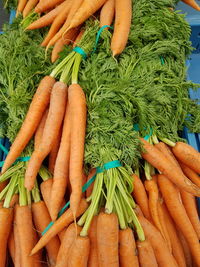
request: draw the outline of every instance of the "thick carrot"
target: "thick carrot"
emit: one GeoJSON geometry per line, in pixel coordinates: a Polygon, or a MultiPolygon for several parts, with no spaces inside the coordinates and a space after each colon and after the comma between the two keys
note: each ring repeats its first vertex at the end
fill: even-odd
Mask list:
{"type": "Polygon", "coordinates": [[[118,245],[119,235],[119,227],[117,215],[113,213],[111,214],[107,214],[103,212],[99,212],[101,213],[98,215],[97,224],[97,246],[98,258],[99,266],[104,267],[110,266],[114,267],[118,267],[119,265],[118,245]]]}
{"type": "Polygon", "coordinates": [[[143,241],[136,241],[137,248],[138,252],[138,255],[140,267],[150,267],[148,266],[154,267],[158,267],[158,266],[154,252],[154,251],[150,242],[147,239],[143,241]]]}
{"type": "Polygon", "coordinates": [[[44,112],[49,104],[51,91],[55,82],[54,78],[50,76],[45,76],[41,81],[37,89],[29,108],[25,119],[21,127],[21,128],[16,137],[10,148],[10,150],[5,160],[4,164],[2,168],[2,173],[6,171],[14,162],[20,155],[23,150],[30,140],[39,124],[44,112]]]}
{"type": "MultiPolygon", "coordinates": [[[[51,221],[51,219],[49,213],[45,204],[43,201],[38,201],[40,202],[33,203],[32,206],[32,211],[34,224],[36,228],[36,230],[40,233],[44,230],[51,221]]],[[[46,248],[48,256],[48,261],[50,265],[51,266],[55,266],[60,244],[59,238],[56,236],[50,240],[46,246],[46,248]]]]}
{"type": "Polygon", "coordinates": [[[149,222],[146,218],[140,215],[138,215],[138,218],[144,231],[146,237],[150,242],[153,248],[156,258],[158,265],[164,267],[176,267],[178,266],[174,258],[170,252],[168,248],[164,239],[161,234],[154,225],[149,222]]]}
{"type": "Polygon", "coordinates": [[[146,191],[144,186],[140,178],[135,174],[133,174],[133,179],[134,189],[132,193],[133,197],[136,202],[140,207],[145,217],[150,220],[151,219],[151,215],[150,215],[148,199],[146,191]]]}
{"type": "Polygon", "coordinates": [[[34,186],[35,180],[38,172],[45,157],[49,154],[58,135],[63,119],[65,111],[65,107],[67,102],[67,86],[62,82],[56,82],[52,90],[50,102],[49,110],[44,129],[41,143],[37,150],[34,151],[28,163],[25,175],[25,187],[30,191],[34,186]]]}
{"type": "Polygon", "coordinates": [[[40,0],[37,6],[36,6],[34,11],[37,13],[43,13],[43,12],[51,9],[63,2],[65,0],[40,0]]]}
{"type": "Polygon", "coordinates": [[[193,170],[181,162],[179,160],[179,163],[184,174],[195,184],[199,187],[200,187],[200,179],[198,174],[193,170]]]}
{"type": "Polygon", "coordinates": [[[195,171],[195,172],[200,173],[200,154],[198,151],[188,144],[181,142],[177,142],[175,146],[171,148],[173,149],[172,150],[177,159],[179,160],[186,165],[195,171]]]}
{"type": "Polygon", "coordinates": [[[53,179],[50,178],[50,179],[44,181],[40,184],[40,188],[43,199],[47,207],[48,211],[50,210],[50,202],[51,190],[53,183],[53,179]]]}
{"type": "Polygon", "coordinates": [[[40,0],[29,0],[26,5],[23,11],[23,17],[26,17],[37,4],[39,1],[40,0]]]}
{"type": "Polygon", "coordinates": [[[42,46],[46,46],[52,38],[58,31],[65,21],[66,20],[70,10],[72,3],[72,1],[71,0],[67,0],[66,2],[65,0],[65,5],[64,5],[62,10],[60,12],[56,17],[53,22],[49,30],[47,35],[43,41],[41,45],[42,46]]]}
{"type": "Polygon", "coordinates": [[[198,212],[195,198],[194,196],[182,190],[180,190],[181,197],[182,201],[183,204],[187,214],[194,229],[195,230],[199,240],[200,238],[200,224],[198,212]]]}
{"type": "MultiPolygon", "coordinates": [[[[91,194],[93,189],[94,183],[92,183],[88,188],[86,191],[86,198],[88,198],[91,194]]],[[[95,175],[96,171],[96,169],[94,168],[92,168],[89,173],[87,178],[87,182],[95,175]]]]}
{"type": "Polygon", "coordinates": [[[71,185],[72,191],[70,198],[70,206],[75,217],[82,194],[82,178],[81,180],[82,174],[83,165],[84,149],[85,138],[86,124],[86,112],[87,114],[86,105],[86,100],[85,95],[80,85],[76,84],[69,85],[68,93],[70,124],[71,133],[70,138],[70,155],[69,176],[69,180],[71,185]]]}
{"type": "Polygon", "coordinates": [[[89,266],[87,264],[89,256],[90,248],[90,241],[88,237],[86,236],[87,237],[78,236],[74,241],[70,249],[68,256],[67,266],[70,267],[85,267],[89,266]]]}
{"type": "Polygon", "coordinates": [[[185,258],[186,262],[186,266],[193,266],[193,261],[190,249],[186,240],[182,233],[178,228],[177,230],[177,234],[180,241],[181,242],[184,253],[185,258]]]}
{"type": "Polygon", "coordinates": [[[14,263],[15,265],[13,266],[17,267],[21,267],[21,252],[19,240],[19,236],[16,221],[16,207],[15,205],[14,212],[14,223],[13,227],[14,237],[15,248],[14,263]]]}
{"type": "Polygon", "coordinates": [[[111,41],[111,48],[113,56],[115,56],[121,53],[124,49],[127,43],[131,24],[132,12],[132,1],[130,0],[115,0],[115,15],[114,32],[111,41]]]}
{"type": "Polygon", "coordinates": [[[194,1],[196,0],[182,0],[184,3],[190,6],[196,10],[200,11],[200,6],[194,1]]]}
{"type": "Polygon", "coordinates": [[[161,205],[161,209],[162,207],[164,217],[167,230],[170,238],[172,249],[172,253],[175,258],[175,259],[180,267],[186,267],[186,263],[184,253],[181,242],[177,233],[176,228],[172,219],[164,203],[162,203],[161,205]]]}
{"type": "Polygon", "coordinates": [[[135,240],[133,232],[131,228],[125,228],[127,229],[120,230],[119,233],[119,258],[120,266],[123,267],[127,267],[132,266],[139,267],[139,263],[137,253],[135,240]]]}
{"type": "Polygon", "coordinates": [[[73,223],[71,224],[70,224],[65,232],[58,254],[56,263],[56,267],[65,267],[67,264],[70,249],[74,241],[77,236],[78,235],[79,235],[82,228],[79,226],[73,223]]]}
{"type": "Polygon", "coordinates": [[[34,150],[37,150],[42,140],[42,137],[44,128],[46,121],[48,115],[49,109],[47,108],[43,115],[43,116],[39,124],[37,129],[36,130],[34,138],[34,150]]]}
{"type": "Polygon", "coordinates": [[[105,25],[109,25],[109,27],[112,23],[114,18],[115,10],[115,0],[107,0],[104,4],[102,8],[101,7],[100,16],[100,27],[104,26],[105,25]]]}
{"type": "MultiPolygon", "coordinates": [[[[71,209],[68,209],[51,227],[40,239],[34,248],[32,249],[31,254],[32,255],[34,254],[42,248],[55,236],[72,222],[73,222],[74,217],[71,209]]],[[[87,209],[88,205],[85,199],[82,199],[79,206],[77,213],[77,217],[83,214],[83,212],[87,209]]]]}
{"type": "Polygon", "coordinates": [[[183,173],[180,168],[176,167],[176,166],[171,164],[171,163],[162,152],[161,153],[158,149],[142,138],[140,138],[141,141],[145,150],[146,151],[142,153],[142,157],[147,161],[154,167],[156,168],[165,175],[174,183],[180,188],[194,195],[199,196],[200,196],[200,188],[198,187],[189,180],[183,173]]]}
{"type": "Polygon", "coordinates": [[[98,217],[97,215],[93,217],[89,230],[88,234],[90,241],[90,250],[88,262],[88,267],[98,267],[98,260],[97,243],[97,221],[98,217]]]}
{"type": "Polygon", "coordinates": [[[22,13],[24,9],[24,8],[26,5],[28,0],[19,0],[18,3],[16,13],[16,17],[20,14],[18,13],[22,13]]]}
{"type": "Polygon", "coordinates": [[[51,200],[50,211],[51,217],[53,221],[56,220],[59,210],[63,200],[68,182],[69,170],[70,148],[70,122],[69,109],[68,105],[67,105],[65,114],[63,127],[61,141],[56,160],[54,172],[53,183],[51,191],[51,200]]]}
{"type": "Polygon", "coordinates": [[[9,253],[12,259],[13,264],[15,264],[15,247],[14,232],[14,228],[13,226],[10,232],[10,234],[8,240],[8,247],[9,253]]]}
{"type": "Polygon", "coordinates": [[[182,232],[187,241],[194,259],[195,259],[196,263],[200,265],[200,247],[198,238],[196,233],[188,217],[184,207],[181,202],[179,196],[175,187],[171,181],[165,176],[160,174],[159,176],[158,174],[158,180],[159,188],[162,194],[165,201],[167,207],[173,219],[179,228],[182,232]]]}

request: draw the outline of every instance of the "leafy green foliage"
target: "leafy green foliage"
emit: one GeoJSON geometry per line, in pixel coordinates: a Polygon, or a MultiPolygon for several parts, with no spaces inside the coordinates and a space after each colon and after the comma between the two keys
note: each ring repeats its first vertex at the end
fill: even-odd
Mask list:
{"type": "Polygon", "coordinates": [[[17,6],[18,0],[3,0],[3,4],[4,8],[5,8],[9,11],[13,9],[16,10],[17,6]]]}

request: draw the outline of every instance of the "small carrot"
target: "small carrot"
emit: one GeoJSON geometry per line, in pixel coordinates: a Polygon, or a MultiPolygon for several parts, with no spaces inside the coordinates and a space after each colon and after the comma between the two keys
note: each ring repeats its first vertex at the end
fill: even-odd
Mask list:
{"type": "Polygon", "coordinates": [[[98,217],[97,215],[93,217],[89,230],[88,234],[90,241],[90,250],[88,262],[88,267],[94,267],[92,266],[98,267],[98,260],[97,243],[97,221],[98,217]]]}
{"type": "Polygon", "coordinates": [[[194,1],[196,0],[182,0],[184,3],[190,6],[195,9],[195,10],[200,11],[200,6],[194,1]]]}
{"type": "Polygon", "coordinates": [[[119,239],[119,227],[117,215],[113,213],[111,214],[107,214],[103,212],[99,212],[101,213],[98,215],[97,224],[97,242],[98,260],[99,266],[104,267],[110,266],[115,267],[119,267],[118,243],[119,239]]]}
{"type": "Polygon", "coordinates": [[[18,3],[16,13],[16,17],[20,14],[18,13],[22,13],[24,9],[24,8],[26,5],[28,0],[19,0],[18,3]]]}
{"type": "Polygon", "coordinates": [[[123,267],[129,267],[133,266],[135,267],[139,267],[139,263],[137,253],[136,245],[134,235],[132,230],[130,229],[132,228],[125,228],[127,229],[120,230],[119,233],[119,258],[120,266],[123,267]]]}
{"type": "Polygon", "coordinates": [[[136,202],[140,207],[145,217],[150,220],[151,219],[151,215],[150,215],[148,199],[146,191],[144,186],[140,178],[135,174],[133,174],[133,179],[134,189],[132,193],[133,197],[136,202]]]}
{"type": "Polygon", "coordinates": [[[4,173],[14,162],[20,155],[23,150],[30,140],[39,124],[44,112],[49,104],[51,91],[55,82],[54,78],[50,76],[45,76],[41,81],[37,89],[29,108],[22,126],[10,148],[10,150],[5,160],[4,164],[2,168],[2,173],[4,173]]]}
{"type": "Polygon", "coordinates": [[[195,184],[199,187],[200,187],[200,179],[198,174],[193,170],[181,162],[179,161],[180,166],[184,174],[195,184]]]}
{"type": "Polygon", "coordinates": [[[42,140],[42,137],[44,128],[46,121],[48,115],[49,109],[47,108],[43,115],[43,116],[39,124],[37,129],[36,130],[34,138],[34,150],[37,150],[42,140]]]}
{"type": "Polygon", "coordinates": [[[105,25],[109,25],[109,27],[112,23],[114,18],[115,10],[115,0],[107,0],[104,4],[102,8],[101,7],[100,16],[100,27],[104,26],[105,25]]]}
{"type": "MultiPolygon", "coordinates": [[[[61,217],[56,220],[49,230],[42,236],[34,248],[32,249],[31,254],[32,255],[34,254],[42,248],[55,236],[72,222],[73,222],[74,217],[71,209],[68,209],[61,217]]],[[[77,217],[83,214],[86,209],[87,209],[88,205],[85,199],[82,199],[79,206],[77,213],[77,217]]]]}
{"type": "Polygon", "coordinates": [[[37,13],[42,13],[53,8],[63,2],[65,0],[40,0],[37,6],[36,6],[34,11],[37,13]]]}
{"type": "Polygon", "coordinates": [[[69,176],[69,180],[71,185],[72,191],[70,198],[70,207],[75,217],[82,194],[82,178],[81,180],[82,174],[83,165],[84,149],[85,138],[86,124],[86,112],[87,114],[86,105],[86,100],[85,95],[80,85],[76,84],[69,85],[68,93],[70,124],[71,133],[70,134],[70,153],[69,176]]]}
{"type": "Polygon", "coordinates": [[[141,141],[145,150],[146,151],[142,153],[142,157],[147,161],[154,167],[156,168],[165,175],[174,183],[180,188],[196,196],[200,196],[200,188],[198,187],[194,184],[182,173],[181,169],[171,164],[171,163],[162,152],[161,153],[158,149],[142,138],[140,138],[141,141]]]}
{"type": "Polygon", "coordinates": [[[115,15],[114,32],[111,41],[111,45],[112,55],[115,56],[121,53],[124,49],[127,43],[131,24],[132,12],[132,1],[130,0],[115,0],[115,15]]]}
{"type": "Polygon", "coordinates": [[[179,228],[182,232],[187,241],[194,259],[195,259],[196,263],[200,265],[200,250],[199,241],[196,233],[188,217],[184,207],[181,202],[179,196],[175,187],[173,184],[166,176],[159,174],[158,177],[158,182],[159,188],[165,201],[167,207],[173,219],[179,228]]]}
{"type": "Polygon", "coordinates": [[[154,251],[150,242],[146,239],[147,240],[141,241],[137,240],[136,243],[138,252],[139,264],[140,267],[150,267],[148,266],[154,267],[158,267],[158,266],[154,252],[154,251]]]}
{"type": "Polygon", "coordinates": [[[74,49],[76,45],[77,46],[82,37],[84,33],[84,30],[81,30],[73,43],[73,47],[74,49]]]}
{"type": "MultiPolygon", "coordinates": [[[[93,189],[94,184],[92,184],[87,188],[86,193],[86,198],[90,197],[91,194],[93,189]]],[[[87,182],[95,175],[96,171],[96,169],[94,168],[92,168],[89,173],[87,178],[87,182]]]]}
{"type": "Polygon", "coordinates": [[[38,172],[45,157],[49,154],[58,135],[63,119],[65,111],[65,107],[67,102],[67,86],[62,82],[56,82],[52,90],[50,102],[49,110],[44,129],[41,143],[37,150],[34,151],[28,163],[25,175],[25,187],[30,191],[34,186],[35,180],[38,172]]]}
{"type": "Polygon", "coordinates": [[[39,1],[40,0],[29,0],[26,5],[23,11],[23,17],[25,18],[37,4],[39,1]]]}

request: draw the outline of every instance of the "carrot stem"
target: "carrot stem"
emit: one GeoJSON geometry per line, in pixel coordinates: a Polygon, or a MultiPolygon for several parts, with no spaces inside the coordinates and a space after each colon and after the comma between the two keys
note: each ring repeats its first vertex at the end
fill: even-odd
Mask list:
{"type": "Polygon", "coordinates": [[[18,162],[18,163],[10,167],[7,171],[2,174],[1,174],[0,178],[0,182],[1,182],[5,181],[11,177],[12,177],[13,174],[17,172],[16,171],[23,167],[24,166],[24,162],[18,162]]]}
{"type": "Polygon", "coordinates": [[[82,56],[80,54],[76,53],[75,58],[74,64],[72,72],[72,84],[74,84],[78,83],[78,75],[80,64],[82,60],[82,56]]]}
{"type": "Polygon", "coordinates": [[[18,184],[19,188],[19,205],[22,206],[27,206],[28,202],[27,195],[27,191],[24,185],[24,179],[25,178],[21,177],[20,176],[18,184]]]}
{"type": "Polygon", "coordinates": [[[39,171],[39,174],[43,181],[45,181],[53,177],[52,176],[52,175],[48,169],[42,165],[39,171]]]}
{"type": "Polygon", "coordinates": [[[40,193],[39,194],[40,191],[39,190],[37,181],[36,180],[35,186],[31,191],[32,196],[35,203],[42,201],[41,200],[40,193]]]}
{"type": "Polygon", "coordinates": [[[67,84],[70,80],[70,76],[72,65],[73,65],[75,60],[75,56],[71,58],[70,59],[66,65],[61,75],[60,80],[62,82],[67,84]]]}
{"type": "Polygon", "coordinates": [[[124,201],[120,201],[120,200],[116,194],[114,196],[114,206],[116,210],[116,214],[117,212],[120,227],[122,230],[127,228],[125,221],[124,214],[125,211],[122,206],[122,203],[119,203],[124,201]]]}
{"type": "Polygon", "coordinates": [[[16,191],[16,189],[18,182],[18,175],[15,175],[15,176],[11,178],[9,185],[9,188],[6,195],[3,206],[4,208],[8,208],[10,207],[10,203],[12,198],[16,191]]]}
{"type": "Polygon", "coordinates": [[[176,143],[166,138],[163,138],[159,137],[159,139],[171,147],[173,147],[177,144],[176,143]]]}

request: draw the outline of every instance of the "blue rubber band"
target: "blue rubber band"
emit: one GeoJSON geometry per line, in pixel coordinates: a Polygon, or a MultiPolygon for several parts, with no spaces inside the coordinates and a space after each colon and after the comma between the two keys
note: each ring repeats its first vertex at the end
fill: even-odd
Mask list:
{"type": "Polygon", "coordinates": [[[16,11],[15,10],[11,10],[9,20],[9,24],[12,24],[14,19],[16,16],[16,11]]]}
{"type": "Polygon", "coordinates": [[[87,58],[87,54],[85,52],[81,47],[77,46],[72,50],[78,53],[85,59],[87,58]]]}
{"type": "Polygon", "coordinates": [[[0,149],[7,155],[9,152],[7,148],[0,143],[0,149]]]}
{"type": "Polygon", "coordinates": [[[103,26],[99,29],[97,33],[95,42],[95,46],[93,50],[93,53],[96,51],[98,44],[102,31],[106,28],[113,28],[109,25],[105,25],[103,26]]]}
{"type": "MultiPolygon", "coordinates": [[[[152,128],[150,128],[150,133],[143,138],[147,141],[151,136],[152,136],[153,132],[152,128]]],[[[139,126],[139,124],[135,124],[134,123],[133,128],[135,131],[140,131],[139,126]]]]}
{"type": "Polygon", "coordinates": [[[108,162],[103,165],[103,167],[97,167],[97,169],[96,173],[101,173],[105,171],[106,170],[108,170],[114,168],[120,167],[122,166],[119,160],[113,160],[115,161],[108,162]]]}

